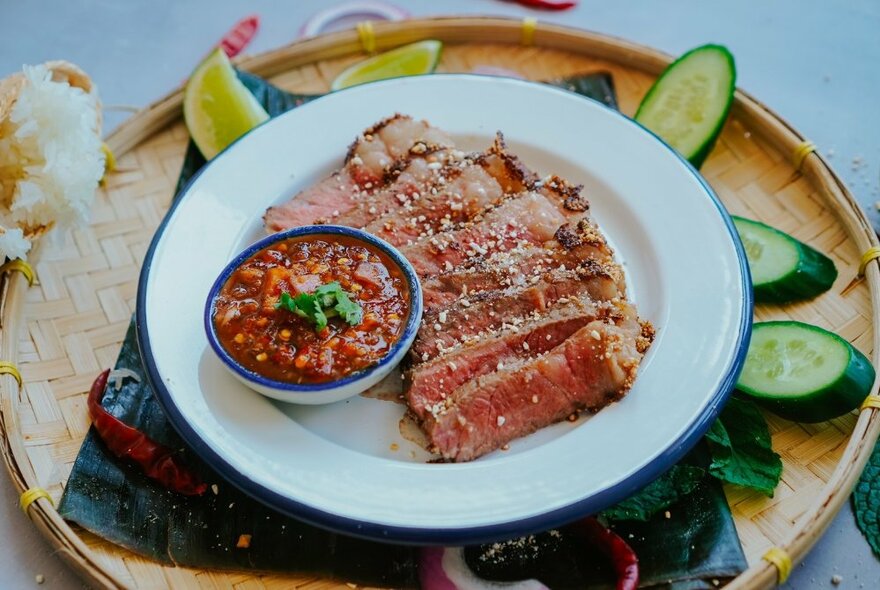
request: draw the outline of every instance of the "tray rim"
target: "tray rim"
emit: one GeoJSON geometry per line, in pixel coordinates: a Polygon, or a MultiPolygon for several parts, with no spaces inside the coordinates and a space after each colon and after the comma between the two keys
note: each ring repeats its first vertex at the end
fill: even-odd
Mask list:
{"type": "MultiPolygon", "coordinates": [[[[438,38],[448,43],[490,43],[523,44],[523,22],[535,27],[530,45],[590,55],[656,75],[674,59],[668,54],[618,37],[572,27],[517,18],[444,16],[395,22],[373,23],[377,51],[427,38],[438,38]]],[[[818,539],[849,496],[880,434],[880,409],[861,410],[843,454],[830,477],[781,546],[795,564],[800,561],[818,539]]],[[[233,60],[238,67],[267,78],[314,62],[362,53],[361,40],[355,28],[296,41],[265,53],[233,60]]],[[[55,550],[89,582],[103,588],[125,587],[55,509],[50,499],[39,498],[27,513],[55,550]]],[[[823,196],[861,252],[880,244],[860,205],[818,152],[813,152],[804,159],[801,171],[812,183],[825,189],[823,196]]],[[[21,492],[38,483],[21,439],[8,436],[10,432],[18,433],[18,385],[13,375],[1,375],[0,380],[0,449],[14,486],[21,492]]],[[[118,157],[180,118],[184,84],[138,112],[106,137],[106,143],[118,157]]],[[[755,124],[752,129],[782,153],[791,153],[806,140],[792,125],[753,96],[737,88],[732,115],[755,124]]],[[[5,276],[0,298],[0,345],[8,362],[18,363],[18,344],[27,280],[19,273],[5,276]]],[[[770,563],[761,559],[732,581],[727,588],[771,588],[777,583],[777,569],[770,563]]],[[[871,321],[875,342],[871,358],[873,366],[880,366],[880,348],[875,344],[880,331],[880,265],[869,265],[864,274],[871,294],[871,321]]],[[[876,395],[880,382],[875,381],[870,394],[876,395]]]]}

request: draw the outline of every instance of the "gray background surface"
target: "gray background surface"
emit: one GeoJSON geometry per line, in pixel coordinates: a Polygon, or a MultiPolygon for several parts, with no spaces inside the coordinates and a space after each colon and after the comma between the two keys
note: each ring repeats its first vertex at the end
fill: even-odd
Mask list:
{"type": "MultiPolygon", "coordinates": [[[[880,200],[878,169],[880,162],[880,0],[833,1],[829,0],[739,0],[724,3],[701,0],[600,2],[588,0],[572,11],[556,13],[530,11],[500,0],[396,0],[416,16],[456,13],[533,16],[625,38],[675,54],[708,41],[726,44],[737,57],[738,85],[754,95],[812,139],[847,183],[876,226],[880,220],[875,203],[880,200]]],[[[338,1],[304,0],[217,1],[99,0],[0,0],[0,78],[26,65],[63,57],[81,65],[97,81],[104,103],[145,106],[178,85],[213,44],[236,20],[252,12],[262,17],[262,28],[248,51],[255,54],[293,41],[306,17],[338,1]]],[[[0,590],[37,587],[35,575],[45,576],[44,588],[67,589],[84,587],[81,581],[52,551],[17,507],[17,498],[5,473],[0,478],[0,590]]],[[[785,587],[792,590],[830,588],[835,573],[843,578],[839,588],[880,589],[880,564],[856,528],[848,503],[785,587]]],[[[124,120],[125,114],[107,113],[107,130],[124,120]]]]}

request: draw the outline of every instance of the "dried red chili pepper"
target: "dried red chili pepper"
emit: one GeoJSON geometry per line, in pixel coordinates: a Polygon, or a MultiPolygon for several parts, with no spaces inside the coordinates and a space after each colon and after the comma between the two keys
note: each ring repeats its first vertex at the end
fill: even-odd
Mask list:
{"type": "Polygon", "coordinates": [[[571,525],[572,531],[583,536],[591,544],[607,556],[611,561],[617,576],[616,590],[636,590],[639,582],[639,574],[638,559],[632,548],[618,535],[604,526],[593,517],[587,517],[571,525]]]}
{"type": "Polygon", "coordinates": [[[521,5],[533,8],[537,8],[547,10],[560,11],[569,9],[577,6],[578,2],[575,0],[511,0],[521,5]]]}
{"type": "Polygon", "coordinates": [[[256,15],[252,15],[241,20],[223,37],[218,45],[229,58],[233,57],[240,53],[249,43],[255,35],[259,25],[259,17],[256,15]]]}
{"type": "Polygon", "coordinates": [[[108,412],[101,404],[101,398],[106,387],[110,371],[106,370],[99,375],[92,385],[88,398],[88,408],[95,430],[111,452],[119,458],[130,459],[141,467],[147,476],[156,480],[168,489],[186,495],[201,495],[206,491],[207,485],[201,482],[197,476],[176,458],[173,450],[152,440],[143,433],[129,426],[108,412]]]}

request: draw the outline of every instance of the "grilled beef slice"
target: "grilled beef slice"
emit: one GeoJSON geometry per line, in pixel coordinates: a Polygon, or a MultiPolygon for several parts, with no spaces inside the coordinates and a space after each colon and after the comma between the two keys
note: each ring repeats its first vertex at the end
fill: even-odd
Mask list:
{"type": "Polygon", "coordinates": [[[353,208],[359,199],[382,186],[392,179],[385,174],[386,168],[399,158],[404,157],[415,144],[451,146],[452,142],[444,132],[404,115],[395,115],[366,130],[355,141],[350,148],[343,167],[324,180],[302,191],[285,203],[269,208],[264,215],[264,223],[268,232],[274,232],[289,228],[330,220],[353,208]]]}
{"type": "Polygon", "coordinates": [[[517,438],[564,419],[571,414],[584,410],[595,412],[623,396],[632,385],[642,355],[638,343],[642,328],[634,317],[617,323],[600,320],[589,323],[549,352],[476,378],[448,394],[443,404],[436,405],[424,414],[422,426],[436,452],[449,461],[469,461],[498,448],[517,438]]]}

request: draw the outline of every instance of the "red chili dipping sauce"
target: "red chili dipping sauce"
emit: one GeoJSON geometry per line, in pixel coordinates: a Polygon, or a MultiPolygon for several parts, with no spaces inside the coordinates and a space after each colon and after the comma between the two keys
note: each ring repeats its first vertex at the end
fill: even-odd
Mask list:
{"type": "Polygon", "coordinates": [[[345,236],[318,235],[292,238],[263,249],[240,265],[231,275],[215,299],[213,319],[220,345],[242,366],[269,379],[298,384],[322,383],[336,380],[368,367],[386,355],[403,332],[410,308],[409,293],[403,273],[388,256],[376,248],[345,236]]]}

